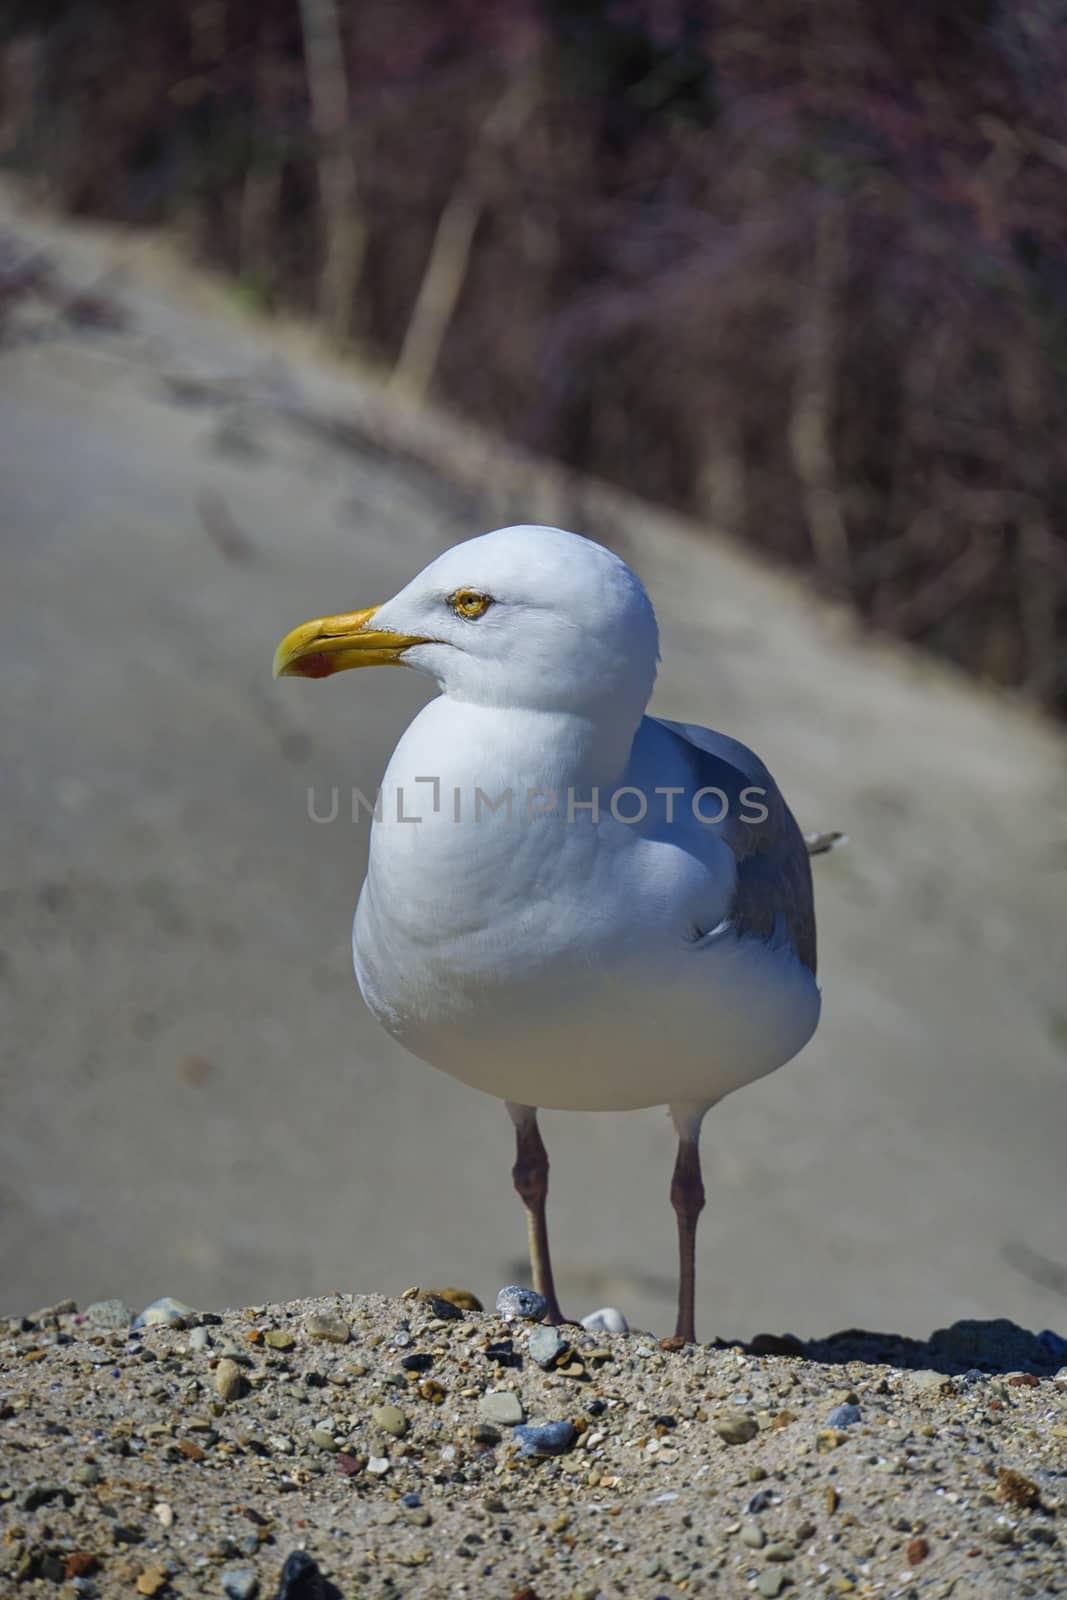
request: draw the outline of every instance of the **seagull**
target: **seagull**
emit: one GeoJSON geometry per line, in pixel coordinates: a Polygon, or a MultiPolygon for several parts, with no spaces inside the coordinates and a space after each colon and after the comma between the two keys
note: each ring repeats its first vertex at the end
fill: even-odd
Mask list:
{"type": "Polygon", "coordinates": [[[440,690],[401,735],[375,799],[367,871],[353,922],[354,967],[363,999],[382,1026],[417,1058],[505,1102],[515,1129],[514,1187],[526,1207],[532,1276],[552,1323],[564,1322],[554,1284],[546,1218],[549,1165],[537,1109],[617,1110],[667,1105],[679,1141],[669,1194],[677,1220],[679,1275],[676,1339],[694,1343],[696,1225],[705,1201],[698,1144],[703,1118],[722,1098],[790,1061],[814,1033],[821,1010],[809,846],[766,767],[749,748],[722,733],[646,714],[660,657],[657,623],[647,591],[631,568],[605,546],[558,528],[522,524],[487,533],[449,548],[384,604],[307,622],[286,635],[275,656],[275,674],[319,678],[357,667],[398,663],[430,675],[440,690]]]}

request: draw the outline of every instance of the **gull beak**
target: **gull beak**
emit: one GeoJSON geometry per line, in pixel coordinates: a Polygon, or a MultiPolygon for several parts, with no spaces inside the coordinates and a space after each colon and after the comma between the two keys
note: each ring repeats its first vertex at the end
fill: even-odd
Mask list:
{"type": "Polygon", "coordinates": [[[413,646],[428,642],[425,638],[376,629],[369,626],[380,607],[376,606],[360,611],[309,621],[292,630],[282,641],[275,654],[273,668],[275,678],[286,675],[320,678],[352,668],[402,662],[404,651],[413,646]]]}

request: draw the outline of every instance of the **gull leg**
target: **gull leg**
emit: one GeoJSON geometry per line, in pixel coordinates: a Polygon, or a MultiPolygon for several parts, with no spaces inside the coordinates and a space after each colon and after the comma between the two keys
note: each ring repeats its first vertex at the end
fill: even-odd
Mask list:
{"type": "Polygon", "coordinates": [[[679,1279],[676,1336],[695,1344],[695,1252],[697,1221],[705,1203],[705,1193],[702,1181],[699,1148],[700,1127],[707,1107],[696,1108],[686,1105],[674,1105],[669,1109],[679,1138],[677,1157],[671,1184],[671,1202],[677,1217],[679,1253],[679,1279]]]}
{"type": "Polygon", "coordinates": [[[529,1249],[534,1288],[548,1300],[548,1322],[558,1324],[565,1321],[556,1296],[551,1265],[546,1216],[549,1162],[537,1121],[537,1108],[507,1102],[507,1108],[516,1129],[516,1159],[512,1171],[514,1186],[527,1210],[529,1249]]]}

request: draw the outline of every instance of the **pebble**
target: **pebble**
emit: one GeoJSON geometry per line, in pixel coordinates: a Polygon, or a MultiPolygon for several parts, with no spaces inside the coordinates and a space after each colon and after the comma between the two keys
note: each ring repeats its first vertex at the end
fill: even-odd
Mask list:
{"type": "Polygon", "coordinates": [[[514,1391],[500,1390],[489,1390],[481,1396],[478,1407],[480,1417],[491,1424],[503,1427],[515,1427],[524,1421],[525,1413],[521,1400],[514,1391]]]}
{"type": "Polygon", "coordinates": [[[496,1311],[504,1317],[540,1322],[547,1315],[548,1303],[544,1296],[533,1290],[519,1285],[511,1285],[501,1289],[496,1298],[496,1311]]]}
{"type": "Polygon", "coordinates": [[[236,1568],[222,1573],[222,1588],[227,1600],[255,1600],[259,1593],[259,1580],[251,1568],[236,1568]]]}
{"type": "Polygon", "coordinates": [[[778,1563],[790,1562],[796,1553],[790,1544],[783,1542],[777,1542],[767,1546],[763,1551],[764,1559],[778,1563]]]}
{"type": "Polygon", "coordinates": [[[390,1470],[391,1464],[390,1458],[386,1456],[378,1457],[371,1456],[368,1460],[365,1468],[366,1472],[374,1476],[382,1476],[390,1470]]]}
{"type": "Polygon", "coordinates": [[[754,1418],[738,1414],[728,1414],[712,1422],[713,1429],[726,1444],[731,1446],[747,1443],[756,1437],[759,1431],[758,1425],[754,1418]]]}
{"type": "Polygon", "coordinates": [[[851,1403],[843,1403],[834,1407],[826,1418],[827,1426],[834,1428],[846,1428],[859,1423],[862,1419],[862,1414],[859,1405],[851,1403]]]}
{"type": "Polygon", "coordinates": [[[426,1295],[445,1302],[462,1311],[469,1312],[481,1312],[484,1308],[479,1298],[471,1291],[450,1286],[450,1287],[431,1289],[424,1291],[426,1295]]]}
{"type": "Polygon", "coordinates": [[[351,1333],[350,1325],[345,1319],[339,1316],[321,1313],[313,1313],[305,1319],[304,1330],[308,1338],[343,1345],[349,1341],[351,1333]]]}
{"type": "Polygon", "coordinates": [[[570,1421],[553,1421],[541,1424],[529,1424],[516,1427],[514,1436],[521,1443],[521,1453],[525,1456],[554,1456],[563,1454],[571,1449],[577,1437],[577,1431],[570,1421]]]}
{"type": "Polygon", "coordinates": [[[244,1387],[244,1380],[240,1369],[234,1360],[228,1357],[220,1360],[214,1374],[214,1384],[216,1392],[220,1399],[227,1403],[236,1399],[241,1395],[244,1387]]]}
{"type": "Polygon", "coordinates": [[[624,1334],[629,1332],[629,1324],[622,1312],[614,1307],[607,1306],[598,1309],[581,1319],[581,1324],[585,1331],[624,1334]]]}
{"type": "Polygon", "coordinates": [[[741,1540],[746,1547],[754,1549],[762,1549],[767,1542],[767,1537],[764,1531],[757,1523],[751,1522],[744,1524],[741,1531],[741,1540]]]}
{"type": "Polygon", "coordinates": [[[408,1420],[404,1412],[394,1405],[384,1405],[376,1408],[371,1417],[376,1427],[388,1434],[395,1437],[402,1437],[408,1430],[408,1420]]]}
{"type": "Polygon", "coordinates": [[[133,1321],[133,1330],[138,1331],[147,1327],[158,1326],[181,1327],[190,1319],[198,1319],[199,1312],[182,1302],[171,1297],[162,1297],[150,1303],[133,1321]]]}
{"type": "Polygon", "coordinates": [[[292,1350],[295,1346],[296,1342],[292,1334],[284,1330],[278,1329],[270,1329],[265,1332],[264,1341],[267,1346],[276,1350],[283,1351],[292,1350]]]}
{"type": "Polygon", "coordinates": [[[441,1320],[464,1321],[464,1311],[458,1303],[450,1299],[442,1297],[431,1291],[420,1291],[418,1298],[429,1307],[435,1317],[441,1320]]]}
{"type": "Polygon", "coordinates": [[[114,1329],[125,1329],[130,1327],[134,1319],[133,1311],[121,1300],[113,1298],[91,1303],[86,1309],[85,1317],[95,1327],[114,1329]]]}
{"type": "Polygon", "coordinates": [[[191,1330],[188,1343],[191,1351],[201,1352],[211,1347],[212,1342],[210,1332],[206,1327],[199,1326],[191,1330]]]}
{"type": "Polygon", "coordinates": [[[567,1348],[567,1342],[556,1327],[544,1325],[533,1328],[529,1336],[528,1349],[530,1357],[537,1365],[546,1370],[550,1368],[567,1348]]]}
{"type": "Polygon", "coordinates": [[[305,1550],[295,1550],[289,1555],[283,1567],[274,1600],[311,1600],[330,1591],[315,1560],[305,1550]]]}
{"type": "Polygon", "coordinates": [[[757,1591],[764,1600],[777,1600],[785,1585],[785,1577],[779,1572],[765,1572],[760,1574],[757,1580],[757,1591]]]}

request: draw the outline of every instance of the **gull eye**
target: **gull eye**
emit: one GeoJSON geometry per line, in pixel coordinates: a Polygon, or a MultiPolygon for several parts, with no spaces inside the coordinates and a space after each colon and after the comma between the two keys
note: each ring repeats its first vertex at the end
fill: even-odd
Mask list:
{"type": "Polygon", "coordinates": [[[469,620],[476,620],[485,614],[493,602],[491,596],[469,589],[459,589],[449,599],[449,605],[456,614],[469,620]]]}

